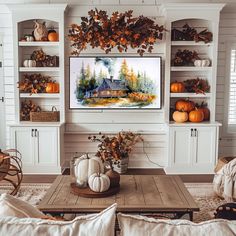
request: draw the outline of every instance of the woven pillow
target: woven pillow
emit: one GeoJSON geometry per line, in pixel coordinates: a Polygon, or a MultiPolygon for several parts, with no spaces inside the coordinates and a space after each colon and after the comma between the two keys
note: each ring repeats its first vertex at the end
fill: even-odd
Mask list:
{"type": "Polygon", "coordinates": [[[13,236],[26,236],[30,235],[37,236],[96,236],[114,236],[115,219],[115,215],[116,209],[117,204],[114,204],[98,214],[96,214],[76,217],[73,221],[56,221],[46,220],[31,218],[20,218],[10,217],[0,218],[0,235],[13,236]]]}
{"type": "Polygon", "coordinates": [[[21,218],[26,218],[30,217],[35,218],[41,218],[46,216],[36,208],[28,203],[5,193],[0,195],[0,217],[5,217],[9,216],[21,218]]]}
{"type": "Polygon", "coordinates": [[[153,235],[173,236],[177,235],[186,236],[236,236],[236,221],[218,220],[213,220],[202,222],[197,224],[190,221],[184,220],[158,220],[141,216],[126,215],[119,213],[118,216],[119,225],[121,230],[120,236],[141,236],[145,235],[149,236],[153,235]]]}

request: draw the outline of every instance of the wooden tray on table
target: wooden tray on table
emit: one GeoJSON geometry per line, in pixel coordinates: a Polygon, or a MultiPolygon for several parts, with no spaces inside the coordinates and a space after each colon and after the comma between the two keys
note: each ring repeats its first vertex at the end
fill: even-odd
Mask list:
{"type": "Polygon", "coordinates": [[[75,184],[77,183],[71,183],[71,193],[72,193],[79,196],[87,198],[101,198],[111,196],[117,194],[120,190],[120,186],[109,188],[107,191],[103,192],[96,192],[92,191],[89,187],[85,188],[80,188],[75,184]]]}

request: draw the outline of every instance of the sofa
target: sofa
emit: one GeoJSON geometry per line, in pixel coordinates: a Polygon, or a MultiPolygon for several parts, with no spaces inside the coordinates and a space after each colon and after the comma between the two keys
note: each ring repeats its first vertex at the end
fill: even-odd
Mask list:
{"type": "Polygon", "coordinates": [[[203,222],[197,224],[187,220],[161,220],[135,215],[130,215],[119,213],[116,216],[116,210],[117,204],[112,205],[98,214],[94,214],[83,216],[79,216],[70,221],[61,221],[49,219],[41,212],[33,206],[8,194],[2,194],[0,197],[0,236],[27,236],[31,235],[38,236],[106,236],[113,236],[116,234],[122,236],[153,236],[158,235],[163,236],[167,235],[172,236],[178,235],[183,236],[212,236],[236,236],[236,221],[229,221],[220,219],[203,222]],[[115,223],[117,217],[120,229],[119,233],[115,232],[115,223]]]}

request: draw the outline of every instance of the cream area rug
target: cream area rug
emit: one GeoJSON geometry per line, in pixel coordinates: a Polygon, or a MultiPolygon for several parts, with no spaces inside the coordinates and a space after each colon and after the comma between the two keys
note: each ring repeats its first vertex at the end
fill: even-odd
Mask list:
{"type": "MultiPolygon", "coordinates": [[[[213,185],[210,183],[185,183],[186,187],[194,198],[200,209],[200,212],[194,213],[194,222],[198,223],[199,222],[209,220],[214,217],[214,212],[218,206],[227,202],[221,199],[214,194],[213,189],[213,185]]],[[[50,188],[51,184],[26,184],[22,184],[20,189],[16,196],[16,197],[28,202],[32,204],[32,205],[36,205],[42,200],[46,193],[49,188],[50,188]]],[[[8,192],[12,189],[10,185],[0,185],[0,193],[8,192]]]]}

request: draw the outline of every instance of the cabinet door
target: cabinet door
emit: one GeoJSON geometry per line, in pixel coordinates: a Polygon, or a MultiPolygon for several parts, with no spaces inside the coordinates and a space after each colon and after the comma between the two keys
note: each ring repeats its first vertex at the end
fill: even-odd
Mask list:
{"type": "Polygon", "coordinates": [[[216,128],[214,127],[199,127],[201,128],[196,128],[196,133],[195,138],[194,136],[195,141],[194,143],[196,152],[194,153],[193,160],[193,164],[195,165],[204,166],[211,165],[209,166],[214,166],[215,165],[216,147],[216,128]]]}
{"type": "Polygon", "coordinates": [[[191,148],[193,144],[192,145],[193,140],[191,137],[191,129],[189,128],[181,127],[177,127],[175,128],[171,128],[170,137],[170,150],[171,161],[170,165],[178,167],[177,166],[181,167],[191,165],[191,158],[193,150],[191,148]]]}
{"type": "Polygon", "coordinates": [[[22,154],[22,159],[23,169],[24,171],[24,167],[31,166],[35,165],[34,164],[34,152],[35,140],[33,137],[33,135],[32,128],[28,127],[17,127],[11,129],[12,139],[11,138],[12,144],[10,144],[22,154]]]}
{"type": "Polygon", "coordinates": [[[38,165],[42,165],[53,166],[58,165],[58,132],[56,127],[39,127],[38,129],[37,127],[36,147],[36,151],[35,160],[38,165]]]}

